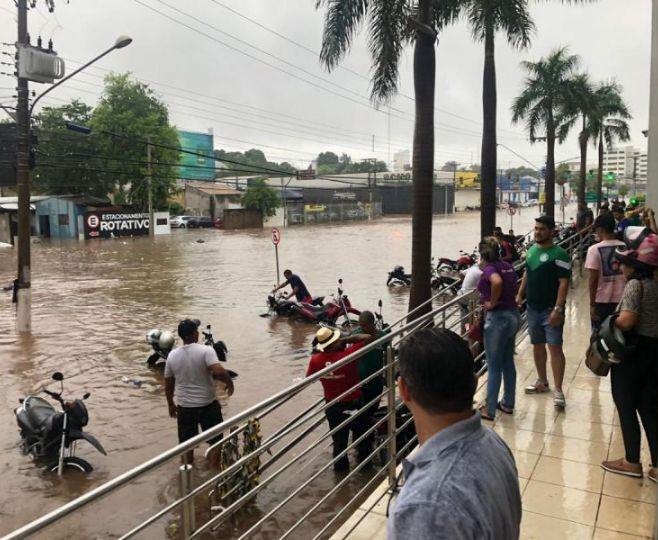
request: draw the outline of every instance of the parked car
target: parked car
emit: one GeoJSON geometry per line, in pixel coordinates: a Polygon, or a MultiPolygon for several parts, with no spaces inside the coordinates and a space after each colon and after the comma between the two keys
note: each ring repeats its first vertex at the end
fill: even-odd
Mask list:
{"type": "Polygon", "coordinates": [[[194,216],[179,215],[181,216],[173,216],[170,220],[170,226],[173,228],[186,228],[190,219],[194,216]]]}
{"type": "Polygon", "coordinates": [[[187,222],[187,228],[208,228],[214,226],[214,220],[212,217],[202,216],[195,216],[190,218],[187,222]]]}

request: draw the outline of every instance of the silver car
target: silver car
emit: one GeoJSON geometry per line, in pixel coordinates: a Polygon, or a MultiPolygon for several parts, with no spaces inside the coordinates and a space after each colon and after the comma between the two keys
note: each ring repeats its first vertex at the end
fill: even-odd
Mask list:
{"type": "Polygon", "coordinates": [[[188,216],[182,215],[180,216],[175,216],[170,219],[170,226],[173,228],[187,228],[188,222],[193,216],[188,216]]]}

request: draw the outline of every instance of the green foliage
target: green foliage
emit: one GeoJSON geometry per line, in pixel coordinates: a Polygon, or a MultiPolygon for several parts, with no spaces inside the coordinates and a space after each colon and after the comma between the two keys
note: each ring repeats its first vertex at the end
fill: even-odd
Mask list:
{"type": "Polygon", "coordinates": [[[455,161],[446,161],[442,167],[441,166],[441,171],[454,171],[458,169],[460,164],[455,161]]]}
{"type": "Polygon", "coordinates": [[[625,184],[623,184],[618,187],[618,193],[621,197],[625,197],[629,192],[629,187],[625,184]]]}
{"type": "Polygon", "coordinates": [[[269,217],[275,215],[276,209],[280,207],[282,203],[277,191],[268,186],[263,178],[258,178],[249,182],[249,186],[245,191],[241,200],[243,206],[247,209],[256,210],[260,211],[263,217],[269,217]]]}
{"type": "MultiPolygon", "coordinates": [[[[103,183],[116,185],[116,192],[130,204],[145,210],[148,205],[147,156],[146,144],[137,141],[148,140],[155,145],[179,147],[178,131],[169,123],[168,108],[146,84],[130,80],[128,74],[106,76],[105,89],[100,101],[93,112],[90,124],[93,130],[94,143],[105,161],[107,172],[100,173],[103,183]],[[123,135],[115,138],[107,132],[123,135]]],[[[155,209],[167,208],[167,200],[174,190],[180,154],[175,150],[152,146],[151,159],[153,205],[155,209]]]]}
{"type": "Polygon", "coordinates": [[[169,211],[170,215],[182,215],[186,212],[184,206],[177,202],[170,202],[169,205],[169,211]]]}
{"type": "Polygon", "coordinates": [[[279,171],[293,175],[297,169],[287,162],[278,163],[268,161],[263,151],[256,149],[250,149],[245,152],[230,152],[222,149],[214,150],[214,157],[219,160],[229,160],[220,163],[223,168],[218,169],[215,177],[220,178],[240,176],[250,176],[256,174],[261,175],[267,173],[262,169],[269,169],[273,171],[279,171]]]}
{"type": "Polygon", "coordinates": [[[520,167],[511,168],[505,171],[505,175],[509,177],[519,177],[530,176],[535,178],[539,178],[539,172],[536,170],[528,167],[522,166],[518,166],[520,167]]]}
{"type": "Polygon", "coordinates": [[[317,160],[318,164],[317,169],[317,173],[321,176],[326,175],[347,174],[366,173],[374,171],[378,173],[388,171],[387,164],[383,161],[378,160],[374,163],[367,161],[353,162],[350,155],[343,153],[339,158],[335,153],[328,151],[319,154],[317,160]]]}
{"type": "Polygon", "coordinates": [[[327,152],[323,152],[318,155],[317,159],[318,167],[321,165],[337,166],[339,163],[339,157],[334,153],[329,151],[327,152]]]}
{"type": "Polygon", "coordinates": [[[105,167],[105,163],[96,157],[98,150],[92,138],[66,129],[67,120],[80,125],[89,125],[92,113],[92,107],[74,99],[71,103],[57,107],[45,107],[34,118],[34,128],[38,141],[36,159],[36,166],[33,173],[33,188],[35,193],[50,194],[86,194],[103,197],[113,190],[113,182],[99,171],[105,167]]]}
{"type": "Polygon", "coordinates": [[[559,185],[563,185],[569,182],[572,178],[572,174],[569,167],[566,163],[560,163],[556,169],[556,183],[559,185]]]}

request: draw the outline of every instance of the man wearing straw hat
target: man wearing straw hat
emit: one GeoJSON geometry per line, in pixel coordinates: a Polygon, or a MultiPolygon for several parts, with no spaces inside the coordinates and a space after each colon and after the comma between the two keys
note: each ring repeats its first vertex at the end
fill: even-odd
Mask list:
{"type": "MultiPolygon", "coordinates": [[[[320,378],[327,403],[339,398],[337,402],[324,409],[331,431],[351,415],[357,412],[363,405],[357,359],[320,378]]],[[[339,361],[358,350],[374,338],[367,334],[359,334],[343,338],[340,330],[324,327],[317,330],[315,342],[315,351],[311,358],[307,371],[307,377],[339,361]]],[[[346,425],[332,434],[334,459],[347,448],[350,430],[354,441],[364,433],[368,425],[366,416],[364,412],[346,425]]],[[[359,463],[367,458],[371,450],[370,437],[365,437],[357,446],[359,463]]],[[[349,461],[346,453],[334,462],[334,470],[340,472],[349,470],[349,461]]]]}

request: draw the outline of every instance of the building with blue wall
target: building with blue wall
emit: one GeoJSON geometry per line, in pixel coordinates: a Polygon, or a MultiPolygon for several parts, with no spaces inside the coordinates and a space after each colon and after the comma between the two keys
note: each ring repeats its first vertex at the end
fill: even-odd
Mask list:
{"type": "Polygon", "coordinates": [[[35,210],[35,223],[38,235],[44,237],[67,238],[78,238],[79,234],[84,232],[82,220],[85,212],[98,208],[111,206],[109,199],[82,195],[59,195],[47,197],[34,202],[35,210]]]}

